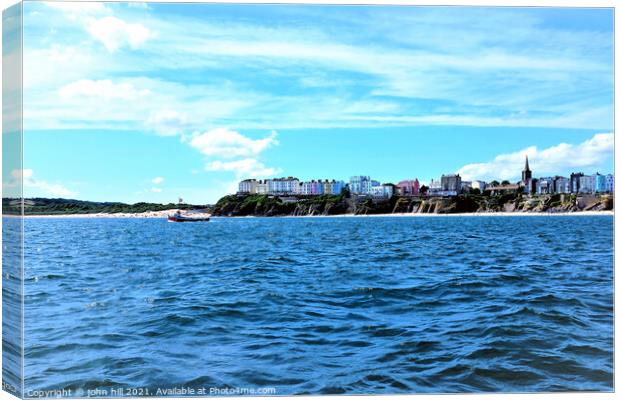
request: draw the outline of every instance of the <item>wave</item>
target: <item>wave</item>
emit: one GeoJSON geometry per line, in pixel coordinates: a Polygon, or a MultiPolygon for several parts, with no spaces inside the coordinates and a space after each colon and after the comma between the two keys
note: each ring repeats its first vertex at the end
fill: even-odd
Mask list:
{"type": "MultiPolygon", "coordinates": [[[[580,217],[566,224],[567,219],[541,217],[524,224],[520,218],[491,218],[383,219],[370,223],[365,219],[220,219],[214,225],[174,227],[164,221],[103,220],[31,220],[41,252],[29,253],[25,285],[26,380],[31,389],[71,387],[77,389],[130,385],[145,388],[183,386],[275,387],[278,394],[370,394],[509,391],[613,390],[613,219],[580,217]],[[68,242],[74,250],[69,257],[60,258],[59,252],[67,249],[68,242]]],[[[7,306],[20,305],[20,283],[13,279],[3,289],[7,306]]],[[[21,321],[7,314],[3,327],[21,331],[21,321]]],[[[4,343],[5,353],[19,360],[19,345],[4,343]]]]}

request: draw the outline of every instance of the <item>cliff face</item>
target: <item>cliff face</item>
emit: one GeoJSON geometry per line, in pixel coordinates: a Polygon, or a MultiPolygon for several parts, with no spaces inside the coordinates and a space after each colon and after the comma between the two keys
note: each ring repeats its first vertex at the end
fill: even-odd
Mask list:
{"type": "Polygon", "coordinates": [[[401,213],[427,213],[442,214],[484,212],[568,212],[613,210],[613,195],[579,195],[559,194],[528,197],[521,194],[514,193],[500,196],[470,195],[461,195],[447,198],[435,197],[401,197],[395,196],[390,199],[375,199],[354,196],[350,197],[324,195],[315,197],[281,198],[276,196],[258,195],[239,196],[235,195],[226,196],[219,200],[212,211],[214,216],[301,216],[354,214],[355,215],[401,213]]]}
{"type": "Polygon", "coordinates": [[[218,216],[301,216],[355,214],[386,213],[392,213],[391,201],[376,202],[370,199],[359,199],[328,195],[309,197],[301,197],[297,199],[263,195],[251,195],[245,196],[229,195],[219,200],[214,207],[212,214],[218,216]]]}

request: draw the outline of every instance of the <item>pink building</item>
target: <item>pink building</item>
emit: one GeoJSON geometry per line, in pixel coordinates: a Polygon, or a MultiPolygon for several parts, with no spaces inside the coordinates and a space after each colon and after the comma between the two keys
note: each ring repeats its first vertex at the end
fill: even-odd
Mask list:
{"type": "Polygon", "coordinates": [[[419,195],[419,191],[420,185],[417,178],[414,180],[405,180],[400,182],[396,185],[397,193],[403,196],[410,196],[419,195]]]}

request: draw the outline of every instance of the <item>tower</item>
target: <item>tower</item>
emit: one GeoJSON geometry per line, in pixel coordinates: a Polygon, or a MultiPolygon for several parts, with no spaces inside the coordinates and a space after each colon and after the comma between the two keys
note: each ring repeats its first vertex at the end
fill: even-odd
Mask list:
{"type": "Polygon", "coordinates": [[[524,184],[528,184],[526,183],[531,180],[532,174],[532,173],[529,167],[528,156],[526,155],[525,163],[525,167],[523,171],[522,172],[522,181],[524,184]]]}

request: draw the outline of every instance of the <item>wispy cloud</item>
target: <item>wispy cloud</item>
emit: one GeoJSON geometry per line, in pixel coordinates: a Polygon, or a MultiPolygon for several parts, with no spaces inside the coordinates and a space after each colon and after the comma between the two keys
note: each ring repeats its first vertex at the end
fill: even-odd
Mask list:
{"type": "Polygon", "coordinates": [[[150,91],[147,89],[138,90],[130,83],[113,83],[110,79],[100,80],[93,80],[83,79],[64,86],[59,90],[59,95],[64,98],[82,97],[99,97],[107,100],[116,99],[130,100],[149,95],[150,91]]]}
{"type": "Polygon", "coordinates": [[[151,112],[147,120],[147,126],[153,130],[158,134],[164,136],[173,136],[182,134],[186,128],[188,119],[187,114],[178,112],[173,110],[157,110],[151,112]]]}
{"type": "Polygon", "coordinates": [[[238,178],[272,177],[283,172],[280,168],[267,167],[262,163],[255,159],[251,158],[248,158],[239,160],[226,162],[218,160],[208,163],[205,168],[208,171],[221,171],[234,172],[238,178]]]}
{"type": "Polygon", "coordinates": [[[111,4],[91,10],[67,9],[54,22],[42,13],[32,24],[42,31],[26,41],[27,95],[26,113],[31,127],[110,127],[117,123],[150,129],[159,134],[186,133],[209,127],[233,125],[239,129],[258,128],[366,127],[432,125],[517,126],[612,129],[612,33],[593,29],[572,30],[550,24],[534,10],[467,8],[366,8],[270,7],[271,23],[259,18],[240,18],[235,14],[211,16],[204,5],[185,5],[202,11],[193,16],[162,13],[163,7],[129,8],[111,4]],[[136,91],[149,90],[150,95],[138,103],[122,97],[117,105],[103,105],[104,112],[93,113],[103,106],[95,102],[83,103],[57,102],[58,89],[79,80],[105,81],[132,83],[136,91]],[[45,33],[51,26],[58,32],[52,41],[45,33]],[[47,67],[37,75],[40,64],[47,67]],[[82,18],[70,19],[79,12],[82,18]],[[305,24],[295,24],[301,18],[305,24]]]}
{"type": "Polygon", "coordinates": [[[525,155],[529,157],[531,167],[537,176],[554,175],[570,170],[583,169],[592,169],[597,167],[607,160],[613,155],[614,143],[614,135],[610,133],[600,133],[579,144],[573,144],[563,143],[543,149],[538,149],[535,145],[512,153],[500,154],[490,161],[465,165],[458,172],[464,180],[481,179],[485,180],[502,179],[517,179],[519,172],[524,166],[525,155]]]}
{"type": "Polygon", "coordinates": [[[165,179],[162,177],[156,177],[152,179],[152,183],[155,184],[161,184],[163,183],[165,179]]]}
{"type": "Polygon", "coordinates": [[[141,24],[137,23],[129,23],[116,17],[111,16],[107,16],[102,18],[90,18],[86,25],[87,31],[96,39],[102,43],[109,52],[114,52],[122,47],[127,46],[133,49],[139,48],[144,42],[153,37],[153,32],[141,24]]]}
{"type": "MultiPolygon", "coordinates": [[[[84,71],[92,64],[94,71],[100,68],[89,58],[81,58],[72,52],[57,50],[50,54],[44,51],[28,61],[44,62],[45,57],[56,55],[62,59],[54,68],[59,77],[54,84],[53,77],[39,76],[32,78],[29,84],[37,92],[28,96],[28,104],[24,109],[26,129],[53,129],[76,128],[96,129],[117,128],[121,123],[124,129],[139,129],[162,135],[173,135],[188,134],[223,119],[230,119],[254,97],[226,84],[198,84],[192,85],[145,77],[119,77],[100,79],[79,79],[80,74],[74,63],[82,64],[84,71]],[[69,77],[64,76],[59,65],[66,66],[69,77]]],[[[29,72],[36,73],[36,68],[31,67],[29,72]]]]}
{"type": "Polygon", "coordinates": [[[269,136],[259,139],[252,139],[239,133],[239,132],[225,128],[216,128],[203,133],[195,134],[188,144],[197,149],[202,153],[208,156],[227,158],[255,156],[261,153],[270,147],[279,144],[276,138],[277,134],[274,130],[269,136]]]}

